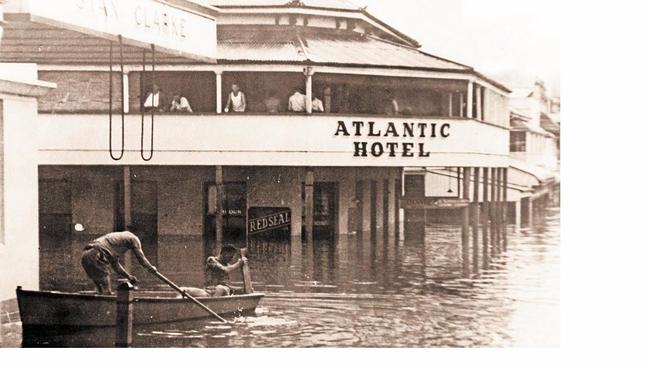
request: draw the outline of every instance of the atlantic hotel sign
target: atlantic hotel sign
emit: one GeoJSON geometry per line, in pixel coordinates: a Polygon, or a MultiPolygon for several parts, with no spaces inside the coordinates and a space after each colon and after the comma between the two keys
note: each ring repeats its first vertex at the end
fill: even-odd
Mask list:
{"type": "Polygon", "coordinates": [[[426,158],[431,156],[427,146],[429,142],[450,137],[450,123],[400,122],[389,122],[377,123],[373,121],[353,121],[349,122],[338,120],[335,137],[346,137],[369,138],[375,141],[352,141],[354,153],[354,157],[401,157],[405,158],[416,157],[426,158]]]}
{"type": "Polygon", "coordinates": [[[166,52],[213,61],[217,56],[216,20],[157,0],[12,0],[11,3],[16,3],[21,13],[29,13],[33,21],[110,39],[122,36],[126,44],[148,48],[152,44],[166,52]]]}

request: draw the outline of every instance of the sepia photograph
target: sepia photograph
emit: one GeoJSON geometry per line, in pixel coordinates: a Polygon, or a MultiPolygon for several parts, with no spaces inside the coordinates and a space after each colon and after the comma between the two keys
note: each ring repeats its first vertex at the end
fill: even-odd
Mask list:
{"type": "Polygon", "coordinates": [[[561,108],[559,7],[557,2],[453,0],[0,0],[0,348],[507,348],[560,346],[561,108]]]}

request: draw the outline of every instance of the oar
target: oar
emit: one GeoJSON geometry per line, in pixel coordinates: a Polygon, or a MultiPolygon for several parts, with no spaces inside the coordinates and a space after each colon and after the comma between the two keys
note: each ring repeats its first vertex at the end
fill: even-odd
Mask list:
{"type": "Polygon", "coordinates": [[[153,274],[167,284],[182,295],[190,300],[207,312],[214,317],[221,321],[221,322],[228,323],[225,319],[212,310],[208,307],[189,294],[163,275],[157,271],[153,274]]]}

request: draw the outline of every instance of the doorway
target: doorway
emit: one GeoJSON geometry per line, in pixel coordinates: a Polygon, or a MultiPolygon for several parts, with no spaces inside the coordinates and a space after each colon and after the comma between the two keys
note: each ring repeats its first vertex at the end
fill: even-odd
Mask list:
{"type": "Polygon", "coordinates": [[[330,182],[316,182],[314,185],[314,221],[313,234],[315,239],[326,239],[333,238],[337,234],[338,202],[338,183],[330,182]]]}
{"type": "MultiPolygon", "coordinates": [[[[132,181],[131,188],[131,217],[132,223],[131,231],[140,239],[142,246],[142,250],[147,258],[154,266],[158,266],[158,198],[157,183],[154,181],[132,181]]],[[[132,256],[132,270],[137,278],[150,278],[142,267],[137,262],[134,256],[132,256]]]]}
{"type": "MultiPolygon", "coordinates": [[[[223,222],[222,228],[223,238],[223,244],[229,244],[239,247],[246,247],[246,234],[247,186],[245,182],[228,182],[223,184],[224,192],[222,212],[221,211],[223,222]]],[[[204,257],[215,255],[214,250],[216,246],[216,224],[214,208],[212,208],[216,199],[216,184],[213,182],[209,182],[204,185],[203,201],[204,233],[204,257]]]]}
{"type": "Polygon", "coordinates": [[[74,290],[71,286],[72,281],[70,268],[77,265],[72,257],[71,239],[72,219],[71,186],[67,180],[39,180],[39,289],[44,290],[74,290]]]}

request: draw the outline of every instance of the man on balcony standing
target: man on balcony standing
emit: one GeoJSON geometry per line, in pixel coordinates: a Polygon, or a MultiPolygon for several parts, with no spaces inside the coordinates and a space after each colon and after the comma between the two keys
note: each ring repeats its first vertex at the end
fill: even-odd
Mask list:
{"type": "Polygon", "coordinates": [[[237,113],[245,112],[247,104],[246,101],[246,97],[244,93],[240,89],[239,85],[237,83],[233,83],[231,89],[232,90],[229,95],[226,107],[225,108],[225,112],[229,112],[232,109],[233,112],[239,112],[237,113]]]}
{"type": "Polygon", "coordinates": [[[293,112],[306,112],[306,95],[302,93],[301,89],[297,88],[294,93],[289,99],[288,107],[288,111],[293,112]]]}

